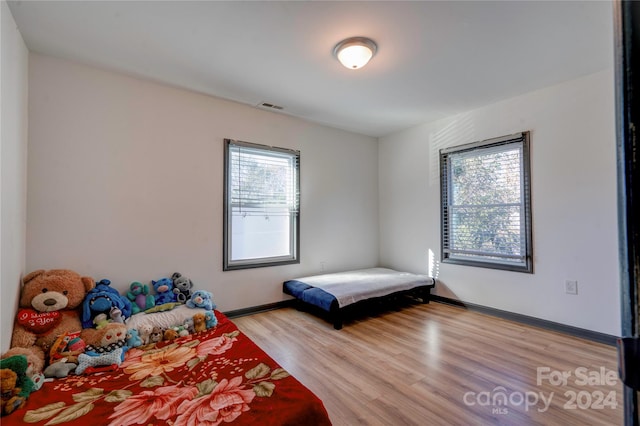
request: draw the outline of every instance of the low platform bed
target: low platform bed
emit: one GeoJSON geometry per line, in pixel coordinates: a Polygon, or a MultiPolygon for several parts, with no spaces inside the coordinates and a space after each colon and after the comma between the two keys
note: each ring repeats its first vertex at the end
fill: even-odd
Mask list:
{"type": "Polygon", "coordinates": [[[283,282],[283,292],[296,298],[299,307],[303,308],[308,307],[323,311],[328,314],[336,330],[342,329],[344,320],[354,313],[362,310],[366,311],[375,305],[383,306],[392,300],[400,297],[409,296],[420,299],[424,304],[429,302],[431,289],[435,286],[435,280],[425,275],[401,272],[386,268],[372,268],[336,273],[318,275],[293,279],[283,282]]]}

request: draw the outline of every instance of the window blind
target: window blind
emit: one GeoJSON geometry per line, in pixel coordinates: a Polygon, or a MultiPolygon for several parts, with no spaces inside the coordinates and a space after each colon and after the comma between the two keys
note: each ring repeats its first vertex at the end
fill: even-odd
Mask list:
{"type": "Polygon", "coordinates": [[[441,151],[442,247],[443,261],[454,261],[482,266],[501,265],[506,269],[531,269],[531,229],[528,160],[528,132],[448,149],[441,151]]]}
{"type": "Polygon", "coordinates": [[[300,155],[298,151],[229,139],[225,139],[223,251],[223,270],[245,269],[295,263],[299,263],[300,233],[300,187],[299,183],[300,165],[300,155]]]}
{"type": "Polygon", "coordinates": [[[256,147],[249,143],[233,141],[229,143],[229,165],[230,177],[228,190],[229,202],[234,212],[244,215],[262,215],[266,217],[278,215],[286,215],[297,214],[299,209],[299,183],[298,174],[299,152],[291,150],[270,147],[266,151],[264,146],[256,147]]]}

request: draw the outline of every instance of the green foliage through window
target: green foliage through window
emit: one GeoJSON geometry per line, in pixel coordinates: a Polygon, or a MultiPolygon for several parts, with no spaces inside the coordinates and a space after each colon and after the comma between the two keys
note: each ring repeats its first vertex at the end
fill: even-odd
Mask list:
{"type": "Polygon", "coordinates": [[[442,195],[442,262],[532,272],[531,223],[528,140],[528,132],[443,150],[440,154],[442,195]]]}

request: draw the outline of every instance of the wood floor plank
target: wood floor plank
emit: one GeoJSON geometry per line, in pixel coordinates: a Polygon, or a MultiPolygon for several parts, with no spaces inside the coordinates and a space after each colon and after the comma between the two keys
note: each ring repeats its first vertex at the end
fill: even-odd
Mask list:
{"type": "Polygon", "coordinates": [[[440,303],[411,305],[347,322],[342,330],[334,330],[331,323],[308,313],[286,308],[233,319],[238,327],[292,374],[321,398],[334,425],[476,425],[493,424],[516,425],[617,425],[623,424],[622,385],[617,376],[617,355],[614,347],[559,333],[530,326],[440,303]]]}

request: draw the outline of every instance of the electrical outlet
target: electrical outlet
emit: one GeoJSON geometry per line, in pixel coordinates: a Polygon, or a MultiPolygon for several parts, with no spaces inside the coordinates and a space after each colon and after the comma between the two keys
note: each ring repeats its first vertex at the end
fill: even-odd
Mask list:
{"type": "Polygon", "coordinates": [[[566,280],[565,283],[565,292],[568,294],[577,295],[578,293],[578,282],[574,280],[566,280]]]}

